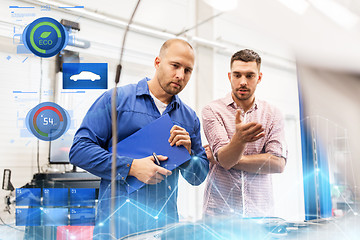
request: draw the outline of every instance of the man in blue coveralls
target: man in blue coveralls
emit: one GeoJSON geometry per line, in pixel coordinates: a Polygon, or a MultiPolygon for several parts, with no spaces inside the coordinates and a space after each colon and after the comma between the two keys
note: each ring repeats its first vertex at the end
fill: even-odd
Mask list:
{"type": "MultiPolygon", "coordinates": [[[[75,135],[73,145],[70,151],[70,159],[71,163],[101,177],[94,239],[105,239],[118,238],[133,233],[164,226],[178,221],[177,200],[177,188],[179,173],[192,185],[199,185],[205,180],[209,167],[204,148],[202,147],[200,133],[200,122],[195,112],[181,101],[177,94],[181,92],[189,81],[194,65],[194,51],[189,43],[180,39],[170,39],[163,44],[160,50],[159,56],[155,58],[154,64],[156,71],[153,79],[145,78],[135,84],[131,84],[118,88],[117,97],[118,141],[122,140],[163,115],[168,113],[174,124],[169,134],[169,145],[184,146],[192,156],[191,160],[172,171],[172,172],[155,164],[152,155],[138,160],[123,156],[117,156],[117,185],[116,212],[110,212],[111,154],[108,150],[112,145],[111,122],[111,100],[112,90],[107,91],[98,98],[85,116],[81,126],[75,135]],[[134,176],[147,185],[129,195],[125,188],[127,176],[134,176]],[[110,236],[110,218],[116,218],[116,236],[110,236]]],[[[160,161],[166,160],[167,156],[159,156],[160,161]]]]}

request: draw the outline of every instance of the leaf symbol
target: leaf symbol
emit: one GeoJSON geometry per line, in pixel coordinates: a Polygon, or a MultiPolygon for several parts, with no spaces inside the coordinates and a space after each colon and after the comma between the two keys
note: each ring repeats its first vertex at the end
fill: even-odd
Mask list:
{"type": "Polygon", "coordinates": [[[44,32],[39,36],[42,38],[46,38],[52,33],[50,32],[44,32]]]}

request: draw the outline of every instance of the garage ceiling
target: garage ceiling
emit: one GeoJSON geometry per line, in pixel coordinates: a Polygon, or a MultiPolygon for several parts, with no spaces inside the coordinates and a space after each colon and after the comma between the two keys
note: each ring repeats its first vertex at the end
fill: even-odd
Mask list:
{"type": "MultiPolygon", "coordinates": [[[[231,27],[234,33],[240,29],[247,29],[255,33],[265,41],[270,40],[291,48],[300,61],[324,67],[360,73],[360,21],[358,21],[350,28],[344,27],[338,24],[317,7],[318,3],[328,3],[335,2],[351,12],[356,18],[360,18],[360,2],[353,0],[300,0],[307,2],[308,6],[303,14],[298,14],[280,2],[286,0],[238,0],[238,5],[236,9],[222,14],[215,18],[214,21],[231,27]]],[[[156,30],[174,34],[178,33],[194,25],[196,17],[195,3],[204,0],[142,0],[134,20],[135,24],[156,30]]],[[[86,10],[124,21],[128,20],[137,2],[136,0],[123,0],[119,1],[113,0],[84,0],[80,2],[85,6],[86,10]]],[[[213,41],[220,41],[237,42],[228,35],[225,40],[220,26],[214,33],[213,39],[207,39],[213,41]]],[[[51,0],[54,2],[73,5],[75,1],[67,0],[51,0]]],[[[214,10],[213,15],[219,14],[219,10],[214,10]]],[[[344,20],[340,15],[337,19],[344,20]]],[[[242,37],[246,40],[246,34],[242,37]]],[[[191,35],[195,33],[187,32],[191,35]]]]}

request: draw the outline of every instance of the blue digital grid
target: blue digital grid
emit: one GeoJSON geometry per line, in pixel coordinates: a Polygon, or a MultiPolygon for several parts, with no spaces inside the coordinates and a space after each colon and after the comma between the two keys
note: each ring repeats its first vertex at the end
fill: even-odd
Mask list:
{"type": "Polygon", "coordinates": [[[16,211],[16,226],[40,226],[41,224],[41,212],[40,208],[17,208],[16,211]]]}
{"type": "Polygon", "coordinates": [[[93,188],[71,188],[70,191],[70,206],[77,206],[81,207],[88,206],[95,206],[95,189],[93,188]]]}
{"type": "Polygon", "coordinates": [[[43,212],[42,216],[43,222],[42,226],[63,226],[68,225],[68,209],[66,208],[45,208],[41,211],[43,212]]]}
{"type": "Polygon", "coordinates": [[[65,206],[65,208],[68,204],[68,189],[66,188],[44,188],[43,191],[43,205],[46,206],[65,206]]]}
{"type": "Polygon", "coordinates": [[[17,188],[16,191],[16,205],[19,206],[40,206],[41,204],[41,189],[39,188],[17,188]]]}
{"type": "Polygon", "coordinates": [[[32,52],[28,49],[24,46],[26,45],[20,44],[18,45],[17,46],[17,54],[31,54],[32,52]]]}
{"type": "Polygon", "coordinates": [[[108,75],[108,63],[63,63],[63,89],[107,89],[108,83],[107,85],[108,75]]]}
{"type": "Polygon", "coordinates": [[[70,211],[70,225],[73,226],[94,226],[95,224],[95,209],[93,208],[71,208],[70,211]]]}
{"type": "Polygon", "coordinates": [[[24,128],[20,129],[20,137],[23,138],[27,138],[34,137],[34,136],[27,128],[24,128]]]}

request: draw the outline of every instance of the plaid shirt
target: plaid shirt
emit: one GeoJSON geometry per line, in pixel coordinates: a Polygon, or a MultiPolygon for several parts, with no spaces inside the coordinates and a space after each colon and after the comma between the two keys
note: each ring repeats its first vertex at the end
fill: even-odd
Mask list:
{"type": "MultiPolygon", "coordinates": [[[[231,94],[227,94],[224,98],[213,101],[203,109],[202,114],[203,125],[204,131],[211,149],[216,159],[219,149],[229,143],[235,132],[235,115],[238,108],[242,111],[241,118],[246,122],[256,122],[261,124],[265,130],[265,136],[255,142],[247,143],[243,154],[246,155],[269,153],[286,159],[287,155],[286,145],[284,139],[284,125],[282,115],[278,109],[264,101],[256,99],[252,107],[245,113],[233,100],[231,94]]],[[[207,215],[223,215],[234,214],[248,217],[265,216],[272,216],[273,200],[271,174],[258,174],[234,169],[226,170],[218,164],[211,164],[204,195],[204,213],[207,215]]]]}

